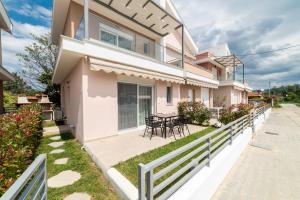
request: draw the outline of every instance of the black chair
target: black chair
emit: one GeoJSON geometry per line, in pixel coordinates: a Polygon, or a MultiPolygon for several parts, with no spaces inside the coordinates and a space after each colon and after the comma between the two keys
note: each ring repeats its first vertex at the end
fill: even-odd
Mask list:
{"type": "Polygon", "coordinates": [[[181,138],[181,127],[179,118],[174,118],[176,119],[170,119],[168,123],[167,121],[166,127],[169,128],[169,132],[168,133],[173,135],[176,141],[176,137],[175,134],[174,129],[177,128],[180,136],[181,138]]]}
{"type": "Polygon", "coordinates": [[[184,115],[180,115],[179,117],[180,123],[183,133],[183,135],[185,135],[184,133],[184,129],[185,127],[188,131],[188,132],[190,136],[190,132],[188,126],[189,121],[188,117],[184,115]]]}
{"type": "Polygon", "coordinates": [[[150,128],[151,130],[151,132],[150,141],[153,135],[155,130],[156,136],[157,134],[157,128],[161,128],[161,132],[163,132],[162,127],[162,122],[159,120],[154,119],[157,117],[153,116],[150,116],[147,118],[145,118],[145,122],[146,126],[143,137],[147,134],[145,133],[149,131],[150,128]]]}

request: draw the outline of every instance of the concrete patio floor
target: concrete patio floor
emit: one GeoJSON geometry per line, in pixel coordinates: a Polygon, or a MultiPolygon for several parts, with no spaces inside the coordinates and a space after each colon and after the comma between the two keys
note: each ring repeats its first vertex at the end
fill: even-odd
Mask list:
{"type": "MultiPolygon", "coordinates": [[[[106,170],[122,161],[128,160],[130,158],[143,153],[162,146],[174,141],[176,141],[172,135],[162,139],[160,130],[158,130],[158,136],[154,135],[150,141],[150,135],[151,131],[147,132],[149,133],[143,138],[144,130],[139,130],[134,132],[126,133],[122,134],[85,143],[85,148],[92,158],[102,169],[106,171],[106,170]]],[[[188,125],[191,134],[195,133],[202,130],[206,128],[201,126],[192,125],[188,125]]],[[[175,133],[178,140],[180,137],[176,129],[175,133]]],[[[185,129],[185,135],[188,135],[188,133],[185,129]]]]}

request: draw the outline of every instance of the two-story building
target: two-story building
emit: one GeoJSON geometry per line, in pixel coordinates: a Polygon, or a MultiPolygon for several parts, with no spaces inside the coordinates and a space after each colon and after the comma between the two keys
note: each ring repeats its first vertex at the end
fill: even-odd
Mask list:
{"type": "Polygon", "coordinates": [[[11,33],[12,29],[12,24],[8,16],[5,8],[1,0],[0,1],[0,114],[4,113],[4,105],[3,86],[3,81],[9,81],[14,80],[14,77],[3,67],[2,62],[2,49],[1,36],[1,32],[2,30],[7,32],[10,33],[11,33]]]}
{"type": "Polygon", "coordinates": [[[219,85],[217,89],[213,91],[213,106],[216,107],[230,107],[230,106],[243,103],[246,104],[248,103],[248,92],[251,92],[253,90],[249,86],[245,80],[244,67],[244,63],[236,56],[231,53],[229,48],[227,44],[222,44],[215,47],[203,51],[196,56],[197,61],[195,63],[201,68],[206,70],[211,73],[212,73],[213,79],[219,81],[219,85]],[[241,80],[237,78],[237,68],[241,68],[242,72],[241,80]]]}
{"type": "Polygon", "coordinates": [[[170,0],[160,0],[154,1],[140,0],[53,0],[52,40],[59,46],[59,52],[53,78],[53,82],[61,85],[61,106],[68,123],[74,125],[76,137],[83,143],[91,140],[123,133],[144,126],[145,122],[145,117],[152,113],[170,113],[177,112],[177,103],[182,100],[202,100],[208,107],[213,105],[213,90],[218,87],[219,81],[213,79],[212,74],[194,65],[198,49],[170,0]]]}

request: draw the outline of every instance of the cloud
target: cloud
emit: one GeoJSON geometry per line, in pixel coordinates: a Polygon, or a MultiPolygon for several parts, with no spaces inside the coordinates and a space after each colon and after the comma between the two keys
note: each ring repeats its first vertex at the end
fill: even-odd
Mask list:
{"type": "MultiPolygon", "coordinates": [[[[293,45],[300,44],[300,23],[298,19],[300,18],[300,4],[295,0],[278,0],[275,5],[273,1],[265,0],[260,0],[259,3],[255,3],[251,0],[246,0],[242,1],[236,0],[221,1],[223,0],[209,1],[188,0],[188,2],[179,0],[174,0],[175,5],[179,11],[185,23],[191,31],[192,35],[201,51],[221,43],[228,43],[232,52],[238,55],[242,55],[251,53],[268,51],[293,45]]],[[[252,87],[257,88],[267,87],[269,79],[278,84],[300,83],[300,63],[298,58],[300,54],[300,47],[273,53],[241,57],[245,65],[245,75],[252,87]]],[[[239,69],[239,75],[241,75],[241,69],[239,69]]]]}

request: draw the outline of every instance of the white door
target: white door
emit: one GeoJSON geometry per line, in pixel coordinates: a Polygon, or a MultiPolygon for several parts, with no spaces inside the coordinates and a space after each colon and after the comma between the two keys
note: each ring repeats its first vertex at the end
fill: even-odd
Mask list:
{"type": "Polygon", "coordinates": [[[207,108],[208,106],[209,108],[209,88],[201,88],[201,100],[207,108]]]}

